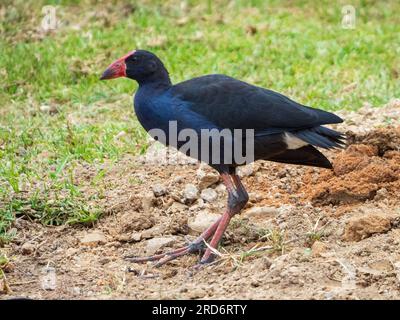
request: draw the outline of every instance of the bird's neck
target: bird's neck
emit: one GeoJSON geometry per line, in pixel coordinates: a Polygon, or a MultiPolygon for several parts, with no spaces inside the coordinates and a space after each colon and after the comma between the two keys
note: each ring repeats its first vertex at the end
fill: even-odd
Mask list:
{"type": "Polygon", "coordinates": [[[145,75],[147,76],[136,80],[138,83],[140,88],[164,89],[166,89],[172,86],[172,85],[168,72],[164,69],[160,71],[151,75],[145,75]]]}

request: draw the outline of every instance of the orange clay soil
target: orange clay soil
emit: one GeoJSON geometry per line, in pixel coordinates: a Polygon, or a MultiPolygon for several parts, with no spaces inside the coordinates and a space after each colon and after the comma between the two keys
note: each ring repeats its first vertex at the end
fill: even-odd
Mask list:
{"type": "Polygon", "coordinates": [[[251,188],[262,190],[268,195],[262,202],[268,205],[277,205],[285,203],[311,202],[315,206],[338,205],[349,205],[362,203],[375,197],[390,198],[391,200],[399,198],[400,194],[400,128],[387,127],[375,130],[363,135],[356,135],[351,132],[347,132],[349,146],[344,151],[326,152],[332,160],[334,170],[330,170],[301,167],[290,168],[280,164],[272,166],[268,163],[262,163],[267,173],[262,181],[256,177],[249,177],[251,188]]]}

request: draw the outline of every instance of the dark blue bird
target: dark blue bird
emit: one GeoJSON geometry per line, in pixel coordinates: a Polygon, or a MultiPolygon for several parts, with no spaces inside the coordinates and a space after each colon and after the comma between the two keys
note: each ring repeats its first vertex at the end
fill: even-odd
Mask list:
{"type": "MultiPolygon", "coordinates": [[[[159,266],[180,256],[202,250],[206,240],[213,249],[217,247],[233,215],[238,214],[248,201],[248,195],[235,170],[237,166],[243,164],[236,161],[234,149],[240,144],[238,151],[243,155],[251,143],[253,153],[251,157],[252,161],[260,159],[284,163],[328,168],[332,168],[330,161],[314,147],[328,149],[344,147],[344,135],[322,125],[343,122],[341,118],[331,113],[302,105],[279,93],[243,82],[228,76],[216,74],[199,77],[173,85],[166,69],[160,59],[152,53],[144,50],[134,50],[110,65],[103,74],[101,80],[124,77],[138,81],[139,87],[134,99],[134,108],[138,119],[144,128],[166,145],[171,145],[181,150],[186,143],[190,142],[191,149],[184,149],[184,153],[207,163],[219,172],[228,192],[228,201],[226,210],[221,218],[200,235],[197,239],[187,246],[170,252],[149,257],[130,259],[135,262],[154,261],[159,266]],[[170,138],[173,123],[178,134],[189,129],[197,135],[197,139],[191,140],[189,136],[182,140],[170,138]],[[215,134],[223,132],[231,133],[215,140],[215,134]],[[233,134],[238,130],[246,133],[238,137],[233,134]],[[204,130],[214,132],[212,136],[203,135],[204,130]],[[154,131],[166,133],[164,137],[158,136],[154,131]],[[206,140],[210,143],[204,148],[202,143],[206,140]],[[234,145],[231,149],[224,147],[234,145]]],[[[216,257],[208,247],[199,263],[210,263],[216,257]]]]}

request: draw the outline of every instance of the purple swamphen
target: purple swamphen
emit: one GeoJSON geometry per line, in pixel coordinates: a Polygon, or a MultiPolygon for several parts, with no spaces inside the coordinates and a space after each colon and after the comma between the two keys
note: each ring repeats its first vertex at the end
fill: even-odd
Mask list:
{"type": "MultiPolygon", "coordinates": [[[[344,147],[344,135],[321,125],[339,123],[344,120],[334,114],[302,105],[276,92],[249,84],[225,75],[215,74],[199,77],[173,85],[168,73],[161,60],[153,53],[143,50],[134,50],[110,65],[102,75],[101,80],[125,77],[138,81],[139,87],[134,98],[134,109],[141,124],[146,130],[160,129],[169,137],[170,123],[175,123],[178,133],[185,129],[190,129],[199,134],[204,129],[221,131],[225,129],[232,130],[252,130],[251,142],[253,146],[252,160],[260,159],[284,163],[328,168],[332,168],[330,161],[314,147],[329,149],[344,147]]],[[[201,138],[194,142],[200,151],[189,155],[207,163],[219,172],[228,192],[227,208],[222,217],[201,234],[198,238],[185,247],[166,253],[143,258],[139,257],[130,260],[135,262],[156,261],[157,267],[175,258],[204,249],[205,241],[211,241],[199,264],[209,263],[216,257],[211,248],[217,247],[232,217],[240,212],[249,200],[248,195],[236,172],[237,162],[227,160],[232,158],[232,154],[220,153],[221,148],[207,147],[204,158],[204,150],[200,148],[201,138]],[[218,161],[213,161],[215,154],[218,161]]],[[[186,140],[175,142],[166,137],[161,142],[179,149],[186,140]]],[[[250,134],[241,139],[246,144],[250,144],[250,134]]],[[[238,143],[237,139],[230,142],[238,143]]]]}

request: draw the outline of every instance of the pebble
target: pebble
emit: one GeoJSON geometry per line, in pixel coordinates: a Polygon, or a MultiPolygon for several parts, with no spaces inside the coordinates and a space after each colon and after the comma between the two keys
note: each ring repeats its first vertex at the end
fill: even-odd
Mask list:
{"type": "Polygon", "coordinates": [[[152,186],[152,189],[155,196],[158,197],[165,195],[167,192],[166,187],[160,184],[156,184],[152,186]]]}
{"type": "Polygon", "coordinates": [[[171,237],[162,237],[158,238],[153,238],[148,240],[146,244],[146,254],[151,255],[155,254],[158,250],[164,247],[169,246],[175,242],[176,240],[175,238],[171,237]]]}
{"type": "Polygon", "coordinates": [[[52,291],[56,289],[57,285],[57,280],[56,269],[53,267],[45,266],[47,267],[42,268],[42,272],[41,283],[42,289],[46,290],[47,291],[52,291]]]}
{"type": "Polygon", "coordinates": [[[79,287],[73,287],[72,292],[74,295],[81,295],[81,288],[79,287]]]}
{"type": "Polygon", "coordinates": [[[202,190],[201,194],[201,198],[206,201],[208,202],[212,202],[213,201],[217,198],[218,194],[217,193],[214,189],[209,188],[205,188],[207,189],[202,190]]]}
{"type": "Polygon", "coordinates": [[[127,135],[128,134],[124,131],[120,131],[117,135],[114,136],[114,139],[117,140],[127,135]]]}
{"type": "Polygon", "coordinates": [[[218,192],[216,193],[225,193],[227,192],[226,187],[224,184],[220,184],[214,189],[218,192]]]}
{"type": "Polygon", "coordinates": [[[394,218],[394,216],[381,212],[372,212],[370,213],[365,213],[359,216],[353,217],[347,220],[343,237],[344,241],[359,241],[368,237],[376,233],[380,233],[387,232],[391,227],[391,222],[394,218]]]}
{"type": "Polygon", "coordinates": [[[202,211],[197,214],[194,219],[188,219],[188,225],[190,229],[191,230],[197,232],[202,232],[215,222],[222,216],[218,214],[213,214],[202,211]]]}
{"type": "Polygon", "coordinates": [[[23,255],[28,255],[34,252],[35,248],[36,247],[32,244],[28,242],[24,243],[21,247],[21,251],[23,255]]]}
{"type": "Polygon", "coordinates": [[[237,171],[238,176],[241,178],[253,175],[260,169],[260,165],[256,163],[250,163],[250,164],[243,166],[239,167],[237,171]]]}
{"type": "Polygon", "coordinates": [[[70,257],[74,256],[78,253],[78,249],[70,247],[71,248],[68,248],[65,252],[65,256],[70,257]]]}
{"type": "Polygon", "coordinates": [[[138,232],[133,232],[130,238],[130,239],[135,242],[139,242],[142,238],[142,233],[138,232]]]}
{"type": "Polygon", "coordinates": [[[197,173],[197,174],[199,181],[199,186],[200,190],[206,189],[207,188],[219,182],[219,175],[216,173],[210,173],[203,170],[199,170],[197,173]]]}
{"type": "Polygon", "coordinates": [[[267,218],[274,217],[279,214],[279,208],[265,206],[263,207],[253,207],[248,210],[245,212],[246,216],[252,217],[263,218],[267,218]]]}
{"type": "Polygon", "coordinates": [[[153,192],[149,192],[145,194],[142,198],[142,205],[145,212],[150,212],[153,207],[154,207],[155,201],[155,197],[156,195],[154,191],[153,192]]]}
{"type": "Polygon", "coordinates": [[[328,246],[324,243],[320,241],[315,241],[312,246],[311,249],[312,255],[316,257],[320,257],[321,256],[328,250],[328,246]]]}
{"type": "Polygon", "coordinates": [[[195,185],[191,184],[186,184],[185,189],[184,187],[184,192],[183,194],[185,199],[189,201],[193,201],[197,199],[198,197],[198,189],[195,185]]]}
{"type": "Polygon", "coordinates": [[[107,242],[106,239],[105,235],[100,231],[93,231],[95,232],[88,233],[83,236],[80,240],[81,244],[91,246],[93,246],[106,243],[107,242]]]}
{"type": "Polygon", "coordinates": [[[58,111],[57,107],[53,106],[45,105],[41,105],[39,108],[41,112],[45,113],[54,114],[58,112],[58,111]]]}
{"type": "Polygon", "coordinates": [[[47,105],[42,105],[39,107],[40,111],[45,112],[45,113],[50,111],[51,109],[51,107],[47,105]]]}

